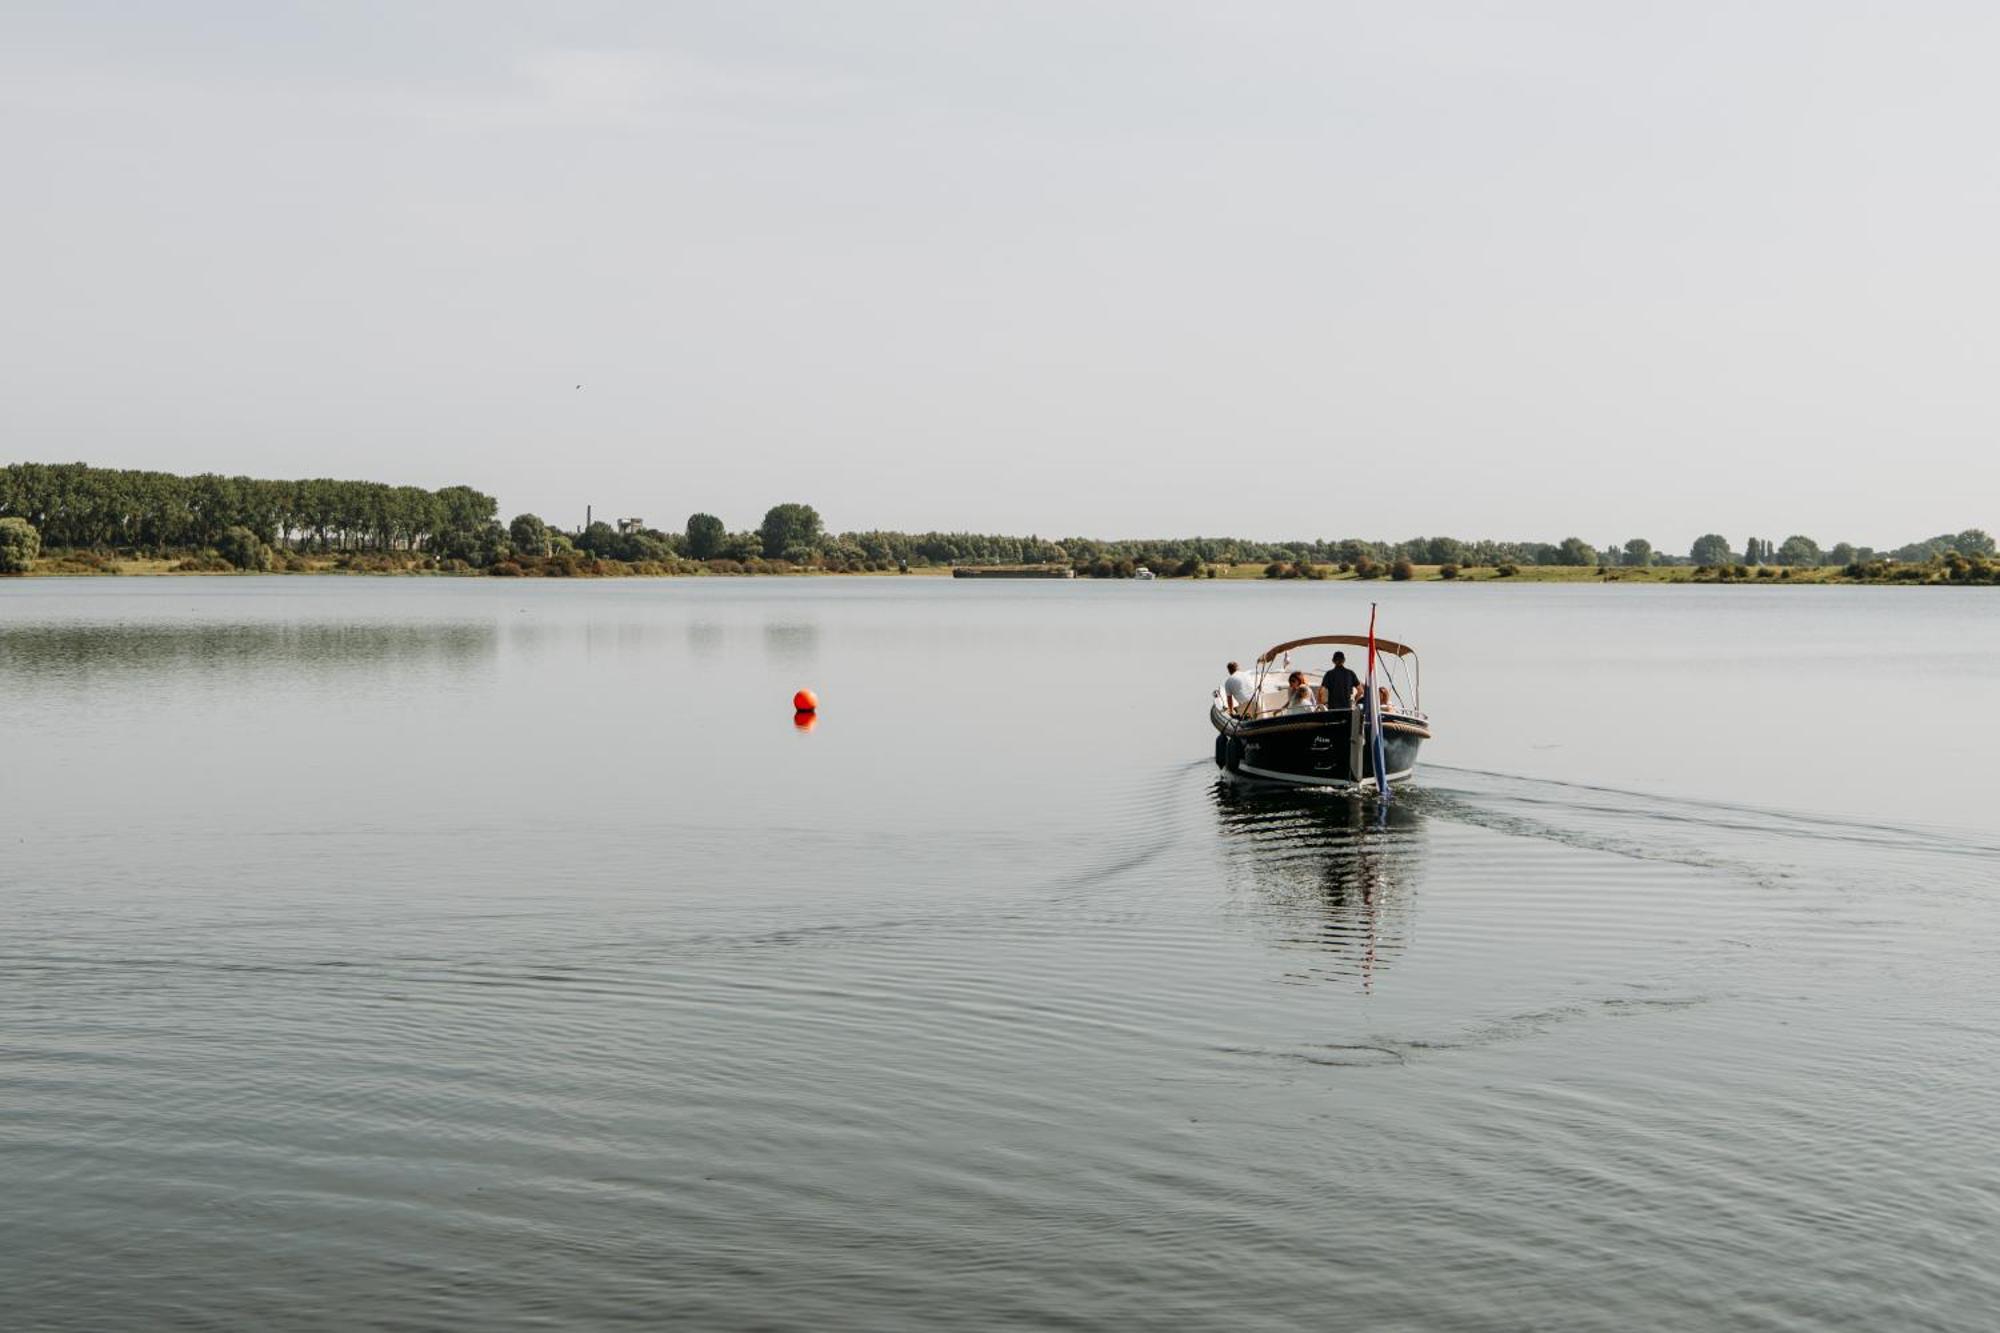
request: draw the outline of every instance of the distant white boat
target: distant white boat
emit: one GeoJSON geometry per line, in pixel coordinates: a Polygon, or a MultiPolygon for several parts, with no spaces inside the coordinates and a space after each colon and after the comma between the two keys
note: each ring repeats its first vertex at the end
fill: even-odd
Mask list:
{"type": "Polygon", "coordinates": [[[1137,567],[1134,573],[1133,577],[1138,580],[1153,580],[1157,577],[1153,571],[1146,567],[1137,567]]]}

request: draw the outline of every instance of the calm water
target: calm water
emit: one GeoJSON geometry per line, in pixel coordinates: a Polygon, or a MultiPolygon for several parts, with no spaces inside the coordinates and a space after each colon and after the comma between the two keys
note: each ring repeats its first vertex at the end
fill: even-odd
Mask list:
{"type": "Polygon", "coordinates": [[[1419,646],[1438,739],[1384,824],[1369,806],[1219,784],[1203,711],[1224,662],[1288,636],[1365,625],[1361,593],[1327,585],[969,584],[917,579],[564,583],[239,579],[0,583],[0,1322],[11,1328],[524,1328],[1991,1329],[2000,1301],[2000,832],[1987,765],[2000,721],[2000,595],[1938,590],[1383,586],[1384,632],[1419,646]],[[795,730],[787,699],[806,683],[825,701],[816,730],[795,730]]]}

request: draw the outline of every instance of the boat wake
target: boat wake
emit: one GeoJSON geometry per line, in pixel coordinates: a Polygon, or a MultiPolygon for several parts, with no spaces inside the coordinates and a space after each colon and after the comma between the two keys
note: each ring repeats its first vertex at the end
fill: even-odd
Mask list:
{"type": "Polygon", "coordinates": [[[1425,774],[1448,774],[1461,782],[1428,784],[1428,791],[1487,796],[1499,795],[1524,804],[1560,805],[1571,810],[1629,816],[1637,813],[1658,821],[1706,828],[1844,842],[1885,849],[1981,858],[2000,856],[2000,844],[1964,831],[1812,814],[1773,807],[1684,798],[1600,785],[1529,777],[1482,769],[1426,764],[1425,774]]]}
{"type": "Polygon", "coordinates": [[[1427,764],[1425,788],[1409,793],[1430,818],[1627,858],[1733,874],[1761,887],[1778,887],[1806,875],[1818,881],[1878,886],[1901,883],[1931,891],[1977,890],[1981,876],[1939,875],[1940,863],[1970,868],[2000,860],[2000,845],[1975,832],[1743,805],[1466,768],[1427,764]]]}

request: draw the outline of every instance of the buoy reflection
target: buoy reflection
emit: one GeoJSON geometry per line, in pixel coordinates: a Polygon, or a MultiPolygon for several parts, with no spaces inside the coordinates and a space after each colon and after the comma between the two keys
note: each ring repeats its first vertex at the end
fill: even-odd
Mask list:
{"type": "Polygon", "coordinates": [[[817,711],[799,710],[794,713],[794,727],[801,732],[811,732],[818,724],[818,716],[817,711]]]}

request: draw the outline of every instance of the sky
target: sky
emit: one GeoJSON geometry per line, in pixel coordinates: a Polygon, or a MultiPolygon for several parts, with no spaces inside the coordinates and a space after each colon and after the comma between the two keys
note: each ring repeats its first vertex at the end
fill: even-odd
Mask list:
{"type": "Polygon", "coordinates": [[[696,509],[746,528],[776,501],[811,502],[832,526],[1106,536],[1630,538],[1681,551],[1700,532],[1887,545],[1972,526],[2000,529],[2000,78],[2000,7],[1941,3],[1180,3],[1176,2],[614,3],[0,0],[0,459],[477,487],[568,527],[594,509],[675,529],[696,509]]]}

